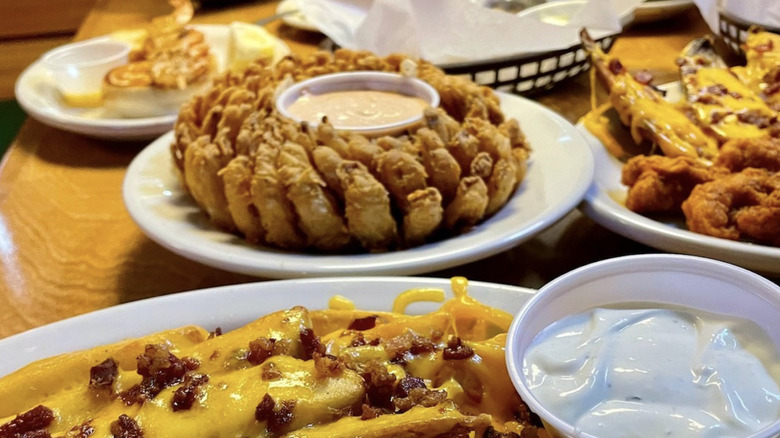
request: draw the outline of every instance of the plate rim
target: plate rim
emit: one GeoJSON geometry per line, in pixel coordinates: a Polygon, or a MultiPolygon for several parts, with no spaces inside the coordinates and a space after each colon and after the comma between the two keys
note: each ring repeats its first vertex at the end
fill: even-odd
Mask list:
{"type": "MultiPolygon", "coordinates": [[[[768,274],[780,274],[780,248],[730,240],[700,234],[666,224],[633,212],[622,206],[610,197],[606,188],[595,177],[583,200],[582,210],[597,223],[618,234],[660,250],[714,258],[768,274]]],[[[579,122],[576,126],[591,148],[595,160],[596,174],[603,168],[606,160],[617,160],[605,152],[602,143],[587,130],[583,123],[579,122]]]]}
{"type": "MultiPolygon", "coordinates": [[[[271,312],[293,307],[268,298],[287,296],[286,304],[298,299],[315,297],[322,302],[337,294],[369,304],[356,307],[362,310],[387,311],[398,294],[411,288],[432,287],[444,289],[447,299],[452,297],[450,278],[396,276],[379,276],[359,277],[350,276],[273,280],[212,287],[162,295],[114,305],[57,321],[0,339],[0,357],[12,358],[0,362],[0,379],[37,360],[155,333],[163,330],[195,325],[208,329],[232,324],[240,326],[271,312]],[[129,327],[115,322],[127,316],[135,316],[148,312],[161,312],[174,309],[171,319],[143,318],[139,324],[129,327]],[[224,305],[227,299],[232,299],[227,312],[223,312],[212,321],[207,315],[218,304],[224,305]],[[284,294],[294,288],[302,289],[300,294],[284,294]],[[387,289],[398,289],[393,295],[387,289]],[[196,316],[189,317],[194,307],[196,316]],[[247,302],[256,305],[249,309],[247,302]],[[205,327],[208,322],[214,327],[205,327]],[[230,322],[224,318],[234,318],[230,322]],[[64,338],[65,344],[59,343],[64,338]]],[[[525,287],[489,282],[468,280],[469,295],[488,305],[499,308],[513,315],[517,311],[509,311],[504,304],[498,303],[498,297],[514,302],[518,310],[537,290],[525,287]]],[[[424,302],[421,307],[409,309],[409,315],[438,309],[442,303],[424,302]]],[[[326,306],[297,302],[311,310],[326,308],[326,306]]]]}
{"type": "MultiPolygon", "coordinates": [[[[251,256],[250,261],[233,253],[204,254],[183,237],[175,236],[173,240],[164,238],[164,233],[149,222],[141,197],[131,190],[140,174],[140,168],[154,152],[153,147],[173,136],[172,132],[166,133],[140,152],[129,166],[123,183],[122,192],[126,208],[133,220],[149,238],[166,248],[184,257],[218,268],[239,273],[270,278],[290,278],[320,276],[355,275],[414,275],[445,269],[479,260],[499,253],[526,241],[558,221],[581,202],[594,177],[594,162],[592,151],[573,125],[555,112],[531,100],[513,95],[497,92],[502,99],[514,100],[566,129],[565,134],[581,147],[582,162],[577,165],[582,170],[571,190],[555,205],[547,205],[543,211],[533,217],[533,223],[522,229],[504,233],[487,244],[473,242],[470,236],[479,231],[479,226],[474,230],[442,242],[458,239],[456,247],[444,248],[445,252],[433,247],[440,242],[387,253],[343,255],[318,255],[298,253],[287,253],[269,248],[270,252],[279,256],[268,262],[263,256],[270,253],[262,250],[251,256]]],[[[521,184],[514,196],[526,189],[521,184]]],[[[482,223],[489,225],[495,216],[482,223]]]]}

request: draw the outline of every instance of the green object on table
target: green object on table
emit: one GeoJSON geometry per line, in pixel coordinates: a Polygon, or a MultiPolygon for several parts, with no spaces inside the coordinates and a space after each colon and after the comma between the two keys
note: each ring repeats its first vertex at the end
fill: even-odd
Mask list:
{"type": "Polygon", "coordinates": [[[0,103],[0,156],[2,156],[10,145],[22,124],[26,118],[26,114],[19,106],[15,100],[2,100],[0,103]]]}

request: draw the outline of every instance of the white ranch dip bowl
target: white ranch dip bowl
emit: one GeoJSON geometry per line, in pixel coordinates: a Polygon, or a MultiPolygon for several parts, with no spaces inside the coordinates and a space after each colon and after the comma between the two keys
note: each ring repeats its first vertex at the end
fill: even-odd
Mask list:
{"type": "MultiPolygon", "coordinates": [[[[549,433],[555,437],[600,438],[613,438],[589,434],[563,419],[533,393],[524,361],[530,356],[529,350],[538,334],[552,324],[566,317],[602,307],[633,307],[625,304],[637,303],[639,308],[678,307],[753,321],[768,335],[768,343],[774,343],[775,352],[771,363],[774,370],[777,366],[777,353],[780,349],[780,286],[750,271],[722,262],[693,256],[666,254],[621,257],[594,263],[572,271],[550,282],[539,290],[516,315],[509,329],[506,346],[507,367],[514,386],[532,411],[539,415],[549,433]]],[[[780,435],[780,417],[776,416],[773,421],[769,421],[758,430],[741,438],[768,438],[780,435]]],[[[645,436],[653,436],[649,430],[645,436]]]]}

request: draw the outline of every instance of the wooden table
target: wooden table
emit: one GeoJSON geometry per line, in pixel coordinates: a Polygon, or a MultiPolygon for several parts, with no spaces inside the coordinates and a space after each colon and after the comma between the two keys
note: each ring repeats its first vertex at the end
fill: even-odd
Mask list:
{"type": "MultiPolygon", "coordinates": [[[[205,287],[259,281],[255,278],[208,267],[173,254],[147,238],[128,216],[121,198],[121,187],[127,166],[146,143],[115,143],[86,138],[47,127],[29,118],[0,166],[0,338],[54,321],[125,302],[205,287]]],[[[428,275],[443,277],[462,275],[474,280],[490,281],[536,288],[567,271],[590,262],[620,255],[653,252],[653,250],[614,234],[575,211],[549,229],[516,248],[478,262],[428,275]]],[[[628,29],[613,48],[628,67],[649,69],[657,75],[671,77],[675,72],[674,57],[689,40],[708,31],[695,9],[676,20],[628,29]]],[[[119,29],[141,27],[155,16],[168,13],[167,3],[157,0],[100,0],[81,26],[76,39],[84,39],[119,29]]],[[[582,75],[537,99],[574,123],[589,109],[589,87],[587,75],[582,75]]],[[[195,23],[227,23],[234,20],[253,21],[273,13],[276,1],[260,3],[246,3],[219,10],[197,12],[195,23]]],[[[322,37],[316,34],[295,30],[276,22],[267,27],[287,41],[293,51],[304,53],[315,49],[322,37]]]]}

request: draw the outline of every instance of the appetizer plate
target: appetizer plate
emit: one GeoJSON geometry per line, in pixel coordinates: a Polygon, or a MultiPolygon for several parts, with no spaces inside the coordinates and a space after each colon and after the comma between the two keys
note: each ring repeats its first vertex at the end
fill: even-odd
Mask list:
{"type": "MultiPolygon", "coordinates": [[[[442,288],[448,299],[452,297],[449,279],[390,277],[345,278],[284,280],[221,287],[174,294],[119,305],[60,321],[0,340],[0,378],[31,362],[63,353],[79,350],[188,325],[197,325],[211,331],[219,326],[224,332],[242,326],[266,314],[298,305],[303,305],[311,309],[326,309],[331,297],[338,294],[352,300],[358,309],[390,311],[394,300],[399,293],[414,288],[442,288]]],[[[534,292],[533,290],[491,283],[469,282],[469,295],[488,305],[502,309],[514,315],[534,292]]],[[[406,311],[411,314],[426,313],[439,308],[439,303],[414,303],[406,311]]]]}
{"type": "Polygon", "coordinates": [[[503,251],[529,239],[553,224],[579,203],[592,180],[594,163],[589,147],[574,127],[562,117],[538,104],[520,97],[499,93],[505,114],[518,120],[533,149],[527,176],[508,203],[494,216],[462,235],[406,250],[372,254],[322,255],[291,252],[249,245],[242,237],[216,229],[190,196],[182,189],[172,163],[169,148],[174,133],[163,135],[141,152],[129,166],[123,186],[123,198],[131,217],[150,238],[170,250],[183,256],[217,268],[253,275],[275,278],[348,275],[411,275],[434,271],[478,260],[503,251]]]}
{"type": "Polygon", "coordinates": [[[634,23],[644,23],[662,20],[675,16],[695,6],[694,0],[646,0],[642,4],[638,5],[634,11],[635,16],[634,23]]]}
{"type": "MultiPolygon", "coordinates": [[[[166,116],[132,119],[106,117],[102,108],[77,108],[69,107],[62,102],[51,73],[38,60],[26,68],[16,81],[15,88],[16,99],[28,115],[49,126],[95,138],[126,141],[147,140],[157,137],[171,129],[177,117],[175,114],[166,116]]],[[[228,25],[194,25],[195,28],[203,32],[216,58],[218,69],[222,72],[226,64],[230,29],[228,25]]],[[[289,47],[279,40],[276,52],[284,54],[289,53],[289,47]]],[[[108,40],[111,36],[100,36],[91,41],[108,40]]]]}
{"type": "Polygon", "coordinates": [[[662,222],[631,211],[624,205],[627,189],[621,182],[622,163],[608,152],[601,142],[591,134],[582,124],[578,124],[577,128],[591,147],[595,160],[595,175],[593,183],[586,193],[582,209],[590,217],[603,226],[623,236],[661,250],[673,252],[707,257],[724,261],[768,274],[780,275],[780,248],[766,246],[712,237],[692,232],[687,230],[683,219],[662,222]]]}

